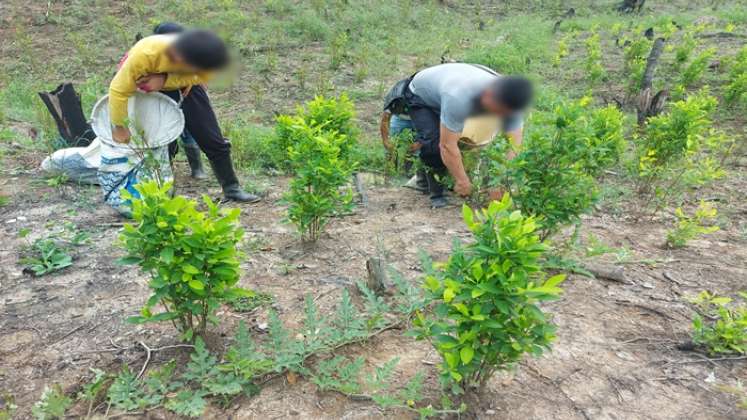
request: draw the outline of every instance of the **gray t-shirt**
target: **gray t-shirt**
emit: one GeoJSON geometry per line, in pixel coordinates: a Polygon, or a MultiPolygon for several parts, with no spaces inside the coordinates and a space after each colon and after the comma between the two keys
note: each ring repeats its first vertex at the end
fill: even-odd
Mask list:
{"type": "MultiPolygon", "coordinates": [[[[446,63],[425,69],[417,73],[410,84],[411,91],[422,99],[427,106],[440,111],[440,122],[452,132],[461,132],[464,127],[464,123],[467,118],[480,112],[478,103],[480,94],[494,82],[500,75],[493,74],[487,70],[471,64],[461,63],[446,63]]],[[[523,119],[520,112],[503,118],[503,130],[508,132],[522,127],[523,119]]]]}

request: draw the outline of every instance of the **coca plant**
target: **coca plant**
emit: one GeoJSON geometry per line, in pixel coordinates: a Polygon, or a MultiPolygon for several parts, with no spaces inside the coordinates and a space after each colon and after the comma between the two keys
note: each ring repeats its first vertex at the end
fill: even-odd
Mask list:
{"type": "Polygon", "coordinates": [[[549,237],[565,225],[577,222],[582,214],[590,211],[597,199],[598,189],[596,180],[604,171],[617,163],[625,148],[624,129],[624,115],[612,106],[595,109],[590,106],[592,98],[584,97],[577,101],[562,102],[553,112],[539,113],[532,119],[522,151],[512,160],[506,161],[499,145],[487,151],[490,173],[497,174],[491,181],[492,185],[501,184],[503,189],[511,192],[518,208],[525,214],[538,217],[541,225],[540,234],[542,239],[549,237]]]}
{"type": "Polygon", "coordinates": [[[276,165],[282,169],[293,170],[293,166],[288,154],[288,148],[300,142],[299,136],[303,136],[304,132],[299,132],[296,128],[300,119],[307,126],[317,128],[325,132],[333,132],[346,137],[346,141],[339,144],[340,150],[340,155],[343,160],[352,160],[353,151],[359,134],[359,130],[354,121],[356,114],[354,104],[345,93],[338,98],[326,98],[322,96],[318,96],[303,106],[298,106],[294,115],[281,115],[277,117],[275,130],[276,136],[276,165]]]}
{"type": "Polygon", "coordinates": [[[239,209],[222,210],[205,195],[202,200],[207,208],[206,212],[197,211],[196,201],[180,196],[171,197],[171,182],[161,186],[151,180],[136,187],[141,196],[139,200],[131,197],[134,223],[125,225],[120,241],[128,254],[120,261],[127,264],[136,264],[150,276],[149,286],[153,292],[138,316],[129,318],[130,322],[139,323],[161,321],[171,321],[188,341],[199,335],[203,335],[209,323],[216,323],[215,311],[220,304],[237,298],[253,296],[253,292],[236,286],[239,279],[239,264],[237,246],[245,233],[239,225],[239,209]]]}
{"type": "Polygon", "coordinates": [[[527,354],[538,356],[548,349],[555,338],[555,328],[537,304],[558,298],[561,290],[558,286],[564,279],[564,274],[547,278],[540,270],[540,258],[546,249],[536,232],[537,224],[535,218],[514,210],[510,197],[507,193],[500,202],[494,201],[486,209],[475,212],[467,206],[462,207],[464,220],[473,235],[473,242],[467,245],[456,242],[449,260],[442,265],[426,267],[424,286],[434,304],[432,312],[419,313],[415,321],[415,332],[418,337],[428,339],[443,358],[440,368],[442,383],[451,387],[452,392],[460,393],[468,386],[482,387],[495,371],[511,368],[527,354]]]}
{"type": "Polygon", "coordinates": [[[310,126],[301,117],[295,117],[291,126],[295,143],[288,147],[288,154],[295,176],[290,182],[290,189],[285,198],[289,204],[288,211],[288,220],[295,224],[303,240],[313,242],[319,238],[330,217],[349,210],[352,206],[353,195],[350,188],[343,188],[349,181],[357,165],[344,157],[342,152],[348,149],[350,138],[335,131],[327,131],[318,126],[310,126]]]}

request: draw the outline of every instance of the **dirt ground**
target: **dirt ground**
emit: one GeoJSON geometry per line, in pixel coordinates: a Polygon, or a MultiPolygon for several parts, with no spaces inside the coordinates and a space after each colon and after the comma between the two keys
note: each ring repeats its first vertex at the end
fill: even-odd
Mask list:
{"type": "MultiPolygon", "coordinates": [[[[663,249],[664,223],[638,222],[627,216],[631,202],[614,212],[601,212],[584,220],[582,238],[591,233],[609,246],[630,248],[631,254],[624,267],[629,284],[571,275],[564,285],[564,298],[546,306],[558,326],[558,339],[550,354],[523,362],[515,373],[496,376],[465,417],[512,419],[747,419],[732,397],[718,388],[747,378],[747,359],[710,361],[701,354],[677,350],[677,345],[687,341],[691,311],[684,298],[706,289],[728,295],[744,289],[747,272],[744,228],[747,224],[744,173],[739,171],[711,195],[728,209],[729,227],[677,251],[663,249]]],[[[139,369],[147,356],[137,341],[156,347],[179,342],[171,326],[126,324],[123,319],[137,312],[149,294],[145,278],[135,269],[113,263],[122,252],[115,243],[122,220],[100,201],[98,188],[81,186],[47,187],[34,169],[40,155],[18,160],[14,176],[0,179],[0,191],[12,198],[10,205],[0,208],[0,287],[0,391],[15,395],[19,418],[29,418],[31,405],[38,399],[45,385],[60,383],[65,391],[74,392],[91,377],[89,367],[115,371],[124,363],[139,369]],[[79,248],[73,266],[52,275],[34,277],[24,274],[18,258],[27,242],[65,220],[92,234],[92,244],[79,248]],[[21,228],[31,228],[30,238],[19,238],[21,228]]],[[[315,248],[302,247],[291,227],[282,223],[285,208],[280,202],[285,180],[274,178],[264,202],[243,208],[243,223],[248,233],[241,285],[275,295],[274,307],[289,326],[299,320],[304,296],[310,293],[321,307],[331,311],[342,290],[364,276],[366,257],[383,254],[412,283],[420,280],[418,250],[423,248],[437,260],[447,257],[452,237],[469,237],[457,204],[442,210],[429,210],[426,197],[407,189],[368,180],[369,206],[334,222],[315,248]]],[[[205,418],[261,419],[294,418],[312,419],[410,418],[409,412],[382,412],[370,403],[353,401],[334,394],[320,393],[303,378],[293,384],[281,377],[266,385],[259,396],[239,399],[225,410],[211,406],[205,418]]],[[[403,382],[419,369],[427,371],[426,394],[438,398],[436,355],[429,345],[403,336],[404,330],[391,330],[365,344],[344,349],[346,353],[363,355],[375,366],[399,356],[396,379],[403,382]]],[[[244,318],[255,334],[263,334],[256,326],[266,320],[266,308],[245,315],[223,308],[216,347],[227,346],[238,321],[244,318]]],[[[179,184],[183,193],[194,197],[206,191],[217,197],[219,190],[212,181],[201,183],[185,179],[186,168],[181,161],[179,184]]],[[[186,360],[185,348],[156,352],[151,367],[172,359],[186,360]]],[[[157,410],[134,417],[169,418],[174,415],[157,410]]],[[[69,412],[74,418],[86,413],[80,404],[69,412]]]]}

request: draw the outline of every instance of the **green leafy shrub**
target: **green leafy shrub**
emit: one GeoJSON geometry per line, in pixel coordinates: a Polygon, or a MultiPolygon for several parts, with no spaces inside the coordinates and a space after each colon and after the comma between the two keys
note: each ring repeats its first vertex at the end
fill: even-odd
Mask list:
{"type": "Polygon", "coordinates": [[[511,191],[517,206],[524,214],[540,217],[542,239],[546,238],[563,226],[578,221],[581,214],[590,211],[598,196],[598,187],[594,178],[619,161],[625,146],[623,130],[625,120],[623,114],[613,106],[597,109],[590,108],[591,98],[586,97],[577,101],[560,103],[553,112],[540,113],[533,119],[521,152],[513,160],[505,161],[505,153],[498,145],[486,152],[490,163],[489,173],[496,174],[490,184],[502,184],[505,189],[511,191]]]}
{"type": "Polygon", "coordinates": [[[557,298],[561,291],[557,286],[565,279],[562,274],[545,280],[540,270],[539,259],[546,249],[535,231],[537,227],[535,218],[523,216],[519,211],[510,211],[513,205],[507,193],[501,202],[492,202],[486,210],[473,212],[466,204],[463,208],[464,220],[474,237],[474,242],[467,245],[456,243],[447,262],[437,268],[427,267],[424,287],[435,303],[432,313],[418,315],[415,323],[418,336],[429,339],[444,360],[440,366],[442,383],[452,385],[452,391],[460,392],[466,386],[482,386],[496,370],[507,369],[522,359],[525,354],[540,355],[555,338],[554,329],[536,303],[557,298]]]}
{"type": "Polygon", "coordinates": [[[153,293],[142,310],[140,315],[129,319],[133,322],[172,321],[186,339],[191,340],[195,334],[203,335],[208,323],[218,322],[214,314],[220,304],[242,296],[253,296],[252,292],[236,287],[239,277],[239,262],[237,256],[237,246],[243,235],[243,231],[239,226],[239,208],[223,212],[206,196],[202,197],[208,212],[201,212],[196,209],[197,203],[182,196],[170,197],[171,183],[160,187],[154,182],[140,184],[137,188],[141,195],[141,199],[132,199],[134,224],[126,224],[120,240],[128,255],[121,260],[129,264],[138,264],[142,270],[150,275],[149,285],[153,293]],[[160,303],[166,310],[155,314],[151,310],[160,303]]]}
{"type": "MultiPolygon", "coordinates": [[[[638,180],[638,193],[659,200],[658,209],[685,187],[683,181],[688,178],[682,175],[698,168],[704,147],[710,144],[721,143],[719,133],[712,130],[711,114],[715,108],[718,100],[704,92],[699,92],[679,101],[672,103],[668,112],[648,119],[644,132],[635,140],[637,166],[635,170],[638,180]]],[[[714,172],[719,165],[711,159],[711,165],[704,168],[714,172]]],[[[701,175],[694,174],[689,177],[696,178],[701,175]]]]}
{"type": "Polygon", "coordinates": [[[679,99],[684,98],[686,89],[692,86],[701,80],[716,52],[716,48],[710,48],[700,53],[683,69],[679,77],[678,83],[673,90],[673,95],[674,99],[679,99]]]}
{"type": "Polygon", "coordinates": [[[353,194],[350,188],[343,192],[341,188],[348,183],[356,165],[343,157],[343,152],[348,146],[349,139],[336,131],[326,131],[318,126],[310,126],[301,118],[295,116],[292,130],[295,142],[288,147],[289,158],[295,175],[290,182],[290,189],[285,198],[289,204],[288,211],[288,220],[295,225],[304,240],[315,241],[319,238],[330,217],[348,210],[352,207],[353,194]]]}
{"type": "Polygon", "coordinates": [[[731,66],[729,74],[729,82],[725,89],[725,94],[724,96],[727,103],[732,105],[736,104],[747,105],[747,46],[744,46],[737,54],[731,66]]]}
{"type": "Polygon", "coordinates": [[[592,86],[603,80],[606,76],[606,71],[602,63],[602,55],[600,37],[598,33],[592,33],[585,41],[587,55],[585,65],[586,70],[592,86]]]}
{"type": "Polygon", "coordinates": [[[354,104],[345,93],[338,98],[326,98],[322,96],[318,96],[304,106],[299,106],[294,115],[279,115],[276,120],[276,151],[275,156],[277,166],[281,169],[288,170],[294,170],[289,154],[289,147],[293,146],[303,139],[306,133],[298,128],[304,125],[325,132],[335,133],[345,137],[346,141],[339,144],[341,160],[350,161],[359,135],[359,130],[354,120],[356,115],[354,104]],[[299,124],[299,120],[303,120],[303,124],[299,124]]]}
{"type": "MultiPolygon", "coordinates": [[[[728,353],[747,354],[747,306],[744,302],[734,303],[731,298],[715,296],[705,291],[699,294],[692,302],[698,306],[701,313],[693,315],[692,324],[692,340],[696,344],[705,346],[710,354],[728,353]]],[[[747,299],[747,293],[741,292],[742,299],[747,299]]]]}
{"type": "Polygon", "coordinates": [[[653,42],[645,37],[640,36],[632,40],[624,40],[624,70],[625,74],[629,75],[627,87],[627,92],[630,94],[638,93],[641,88],[646,65],[646,60],[652,46],[653,42]]]}
{"type": "Polygon", "coordinates": [[[709,203],[702,200],[692,216],[686,215],[680,206],[674,211],[677,218],[677,222],[674,228],[667,232],[667,237],[666,242],[669,247],[674,248],[684,247],[689,241],[701,235],[709,234],[719,230],[719,226],[706,225],[713,222],[717,215],[717,210],[709,203]]]}
{"type": "Polygon", "coordinates": [[[32,408],[32,415],[38,420],[44,420],[61,419],[65,418],[65,412],[72,404],[72,399],[65,395],[59,385],[55,384],[54,386],[45,388],[39,401],[34,404],[32,408]]]}

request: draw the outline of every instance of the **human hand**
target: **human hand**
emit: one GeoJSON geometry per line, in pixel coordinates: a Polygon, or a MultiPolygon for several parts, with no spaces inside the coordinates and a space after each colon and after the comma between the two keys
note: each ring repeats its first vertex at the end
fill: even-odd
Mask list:
{"type": "Polygon", "coordinates": [[[117,143],[125,144],[129,143],[130,138],[131,134],[128,128],[124,126],[115,126],[112,131],[113,140],[117,143]]]}
{"type": "Polygon", "coordinates": [[[165,85],[167,75],[163,73],[159,74],[152,74],[144,76],[140,78],[136,82],[137,88],[142,91],[146,92],[161,91],[165,85]]]}
{"type": "Polygon", "coordinates": [[[505,192],[502,188],[498,187],[497,188],[493,188],[489,190],[488,191],[488,197],[490,201],[501,201],[505,192]]]}
{"type": "Polygon", "coordinates": [[[465,180],[467,181],[459,181],[455,184],[454,188],[454,192],[463,197],[465,197],[469,196],[471,192],[472,186],[469,180],[465,180]]]}

